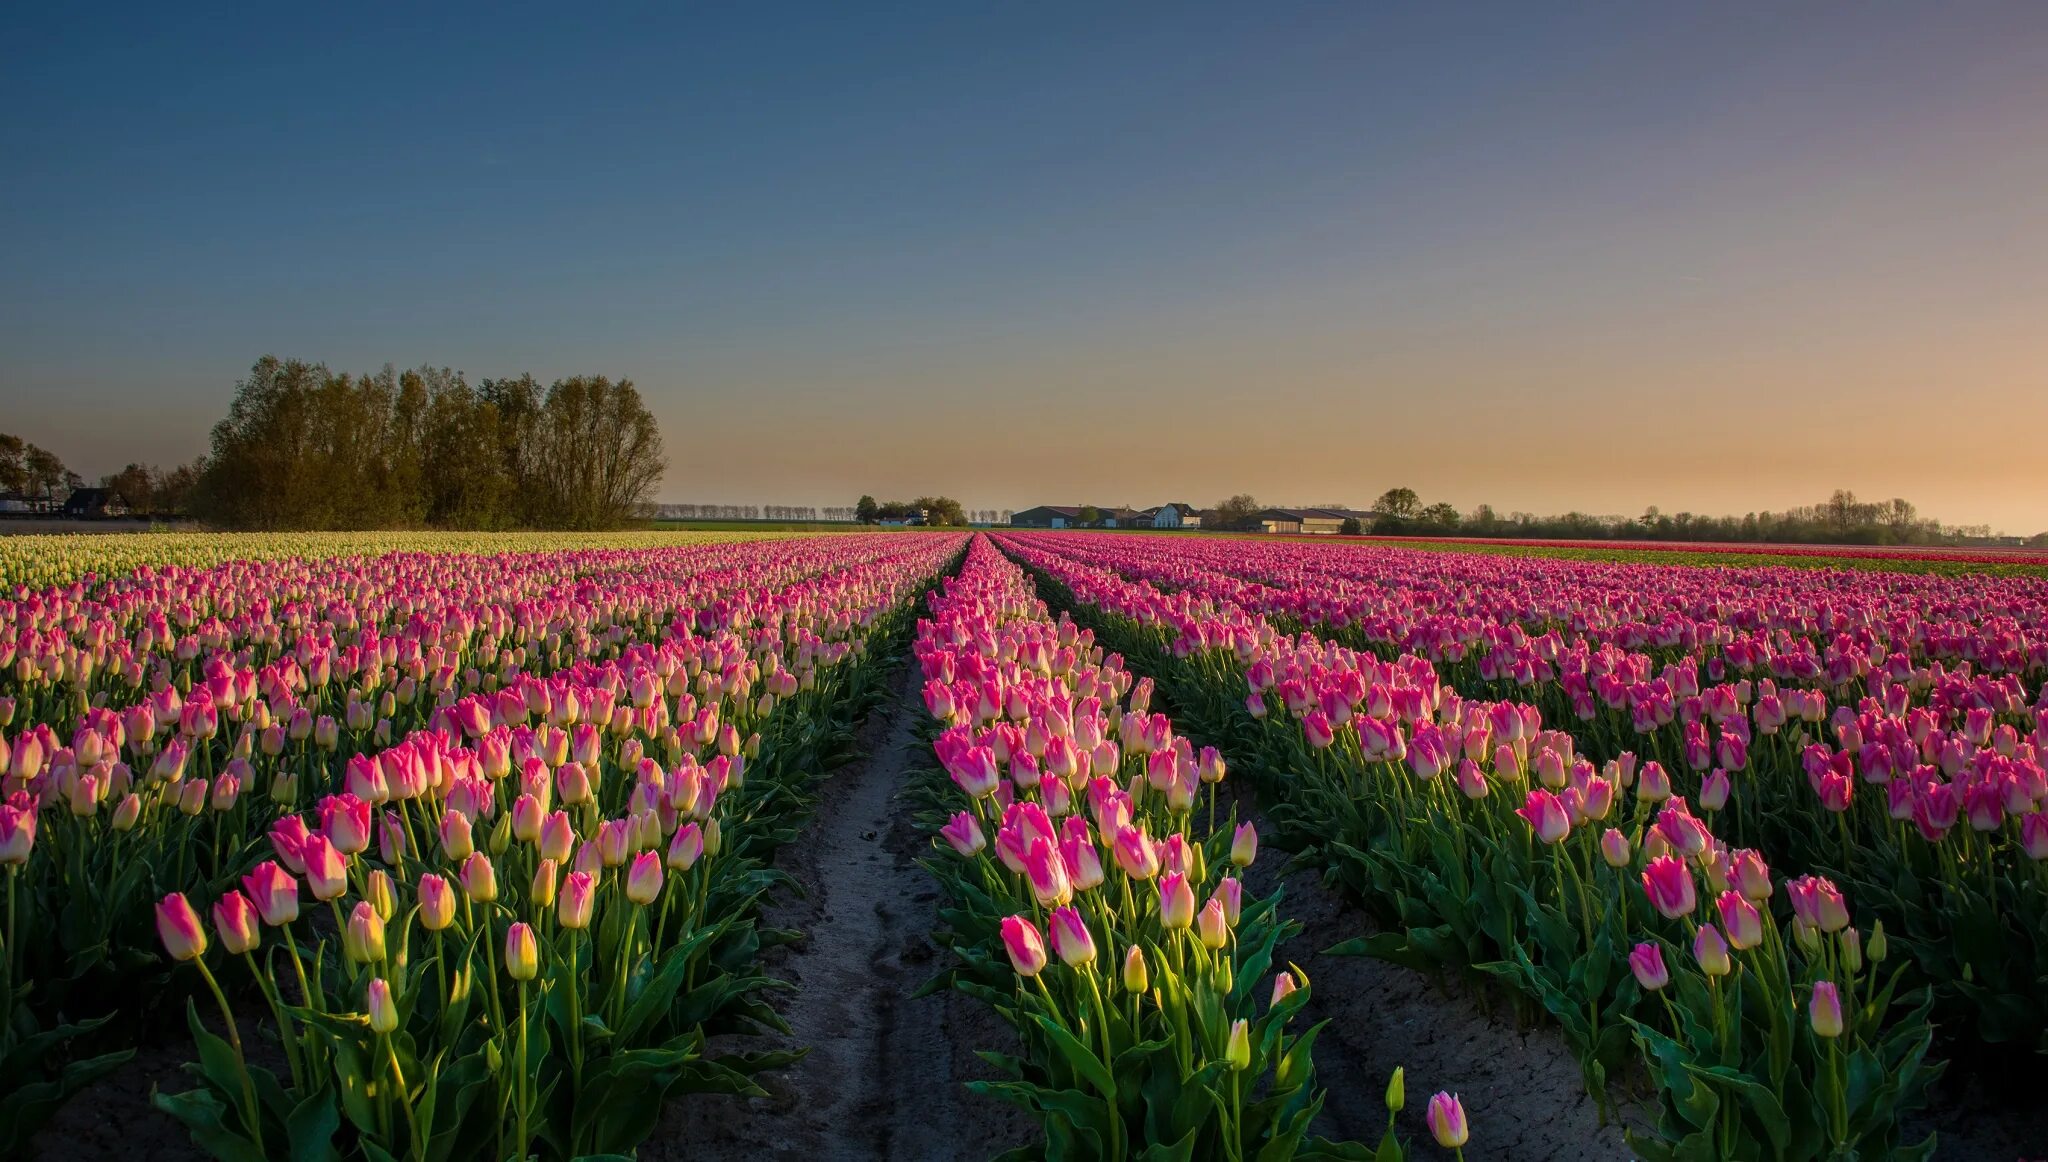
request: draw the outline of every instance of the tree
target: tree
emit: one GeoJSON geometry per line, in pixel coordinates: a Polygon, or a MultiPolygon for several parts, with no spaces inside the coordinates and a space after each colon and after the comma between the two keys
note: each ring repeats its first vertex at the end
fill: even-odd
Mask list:
{"type": "Polygon", "coordinates": [[[156,474],[146,465],[131,463],[118,472],[102,479],[101,486],[116,495],[132,513],[148,513],[156,510],[156,474]]]}
{"type": "Polygon", "coordinates": [[[873,496],[867,495],[861,495],[855,507],[855,517],[861,524],[874,524],[878,518],[879,507],[873,496]]]}
{"type": "Polygon", "coordinates": [[[1077,524],[1086,527],[1091,527],[1100,523],[1103,518],[1100,510],[1090,505],[1081,507],[1077,514],[1077,524]]]}
{"type": "Polygon", "coordinates": [[[1352,536],[1362,535],[1362,523],[1355,517],[1348,517],[1341,523],[1339,531],[1341,535],[1352,536]]]}
{"type": "Polygon", "coordinates": [[[950,497],[938,496],[934,497],[919,497],[913,504],[916,509],[922,510],[927,524],[935,526],[958,527],[968,523],[961,504],[950,497]]]}
{"type": "Polygon", "coordinates": [[[1386,490],[1375,503],[1375,509],[1383,515],[1402,520],[1411,519],[1417,515],[1421,507],[1418,494],[1412,489],[1403,486],[1386,490]]]}
{"type": "Polygon", "coordinates": [[[1211,527],[1229,531],[1245,531],[1258,529],[1258,515],[1263,509],[1251,494],[1237,494],[1216,504],[1204,522],[1205,527],[1211,527]]]}
{"type": "Polygon", "coordinates": [[[1454,506],[1446,502],[1437,502],[1422,509],[1418,516],[1421,521],[1432,526],[1448,529],[1454,529],[1460,524],[1461,516],[1454,506]]]}
{"type": "Polygon", "coordinates": [[[27,479],[25,459],[28,446],[22,438],[10,434],[0,433],[0,493],[25,493],[27,489],[27,479]]]}
{"type": "Polygon", "coordinates": [[[614,383],[604,376],[581,376],[558,381],[549,388],[537,437],[536,474],[524,485],[541,490],[546,499],[545,526],[558,528],[585,529],[615,528],[640,515],[667,466],[658,427],[629,379],[614,383]]]}

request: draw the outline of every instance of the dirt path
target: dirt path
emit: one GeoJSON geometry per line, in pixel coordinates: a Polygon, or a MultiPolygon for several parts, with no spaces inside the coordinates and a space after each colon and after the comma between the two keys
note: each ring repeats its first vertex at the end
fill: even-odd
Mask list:
{"type": "Polygon", "coordinates": [[[805,897],[778,900],[768,908],[767,925],[802,929],[807,938],[770,959],[767,969],[797,987],[775,1001],[793,1028],[788,1044],[811,1047],[807,1056],[781,1075],[763,1080],[771,1095],[763,1099],[695,1098],[676,1104],[641,1157],[652,1159],[768,1157],[814,1160],[984,1158],[1034,1138],[1035,1126],[1008,1105],[968,1093],[963,1082],[992,1074],[972,1053],[978,1047],[1014,1051],[1014,1035],[981,1005],[954,992],[912,1000],[912,995],[941,965],[930,935],[937,919],[938,889],[914,859],[927,848],[898,795],[915,741],[915,687],[907,666],[891,699],[876,710],[863,730],[861,759],[830,776],[815,818],[800,840],[784,849],[779,864],[803,885],[805,897]]]}
{"type": "MultiPolygon", "coordinates": [[[[1247,888],[1262,896],[1282,886],[1281,915],[1303,923],[1303,932],[1282,946],[1278,959],[1302,967],[1312,982],[1311,1000],[1301,1019],[1303,1027],[1328,1020],[1313,1049],[1318,1081],[1328,1094],[1313,1131],[1320,1136],[1376,1143],[1386,1127],[1385,1089],[1394,1067],[1405,1067],[1407,1102],[1398,1127],[1424,1153],[1432,1149],[1422,1114],[1430,1093],[1445,1089],[1460,1094],[1472,1127],[1472,1157],[1533,1162],[1569,1157],[1580,1162],[1619,1162],[1631,1158],[1617,1126],[1601,1127],[1595,1106],[1584,1090],[1576,1062],[1557,1029],[1545,1025],[1517,1032],[1512,1023],[1482,1010],[1473,997],[1444,992],[1419,972],[1371,958],[1325,956],[1322,950],[1371,930],[1361,910],[1322,882],[1316,869],[1288,870],[1289,853],[1268,847],[1247,874],[1247,888]]],[[[1249,789],[1239,785],[1239,816],[1259,821],[1249,789]]]]}

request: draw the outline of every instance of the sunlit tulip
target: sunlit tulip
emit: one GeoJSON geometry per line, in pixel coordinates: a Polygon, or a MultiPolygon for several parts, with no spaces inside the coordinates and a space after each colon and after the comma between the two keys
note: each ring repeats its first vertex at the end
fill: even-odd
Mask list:
{"type": "Polygon", "coordinates": [[[1185,876],[1179,873],[1168,873],[1161,877],[1158,888],[1161,925],[1168,930],[1186,929],[1194,924],[1196,903],[1193,891],[1185,876]]]}
{"type": "Polygon", "coordinates": [[[1129,993],[1141,994],[1147,991],[1149,986],[1149,973],[1147,963],[1141,948],[1134,944],[1127,949],[1122,968],[1122,983],[1129,993]]]}
{"type": "Polygon", "coordinates": [[[1242,1071],[1250,1066],[1251,1051],[1247,1019],[1241,1018],[1233,1022],[1226,1040],[1225,1059],[1233,1070],[1242,1071]]]}
{"type": "Polygon", "coordinates": [[[220,935],[223,945],[230,953],[241,954],[249,952],[258,946],[261,940],[261,926],[255,906],[241,891],[229,891],[213,905],[212,916],[216,932],[220,935]]]}
{"type": "Polygon", "coordinates": [[[504,953],[504,963],[508,976],[515,981],[526,981],[534,979],[538,973],[538,944],[532,929],[526,922],[514,922],[507,930],[504,953]]]}
{"type": "Polygon", "coordinates": [[[315,833],[307,836],[297,849],[305,874],[309,890],[315,899],[325,901],[336,899],[347,890],[347,858],[322,834],[315,833]]]}
{"type": "Polygon", "coordinates": [[[368,901],[360,901],[350,913],[342,933],[344,951],[350,960],[360,964],[382,962],[386,956],[385,923],[368,901]]]}
{"type": "Polygon", "coordinates": [[[1092,934],[1079,913],[1069,905],[1052,909],[1048,923],[1048,927],[1052,951],[1068,966],[1077,968],[1092,964],[1097,953],[1092,934]]]}
{"type": "Polygon", "coordinates": [[[476,903],[488,903],[497,900],[498,890],[494,866],[490,858],[483,852],[473,852],[462,864],[459,873],[459,878],[468,899],[476,903]]]}
{"type": "Polygon", "coordinates": [[[563,878],[556,900],[557,919],[564,929],[577,930],[587,928],[592,918],[597,882],[591,873],[575,870],[563,878]]]}
{"type": "Polygon", "coordinates": [[[438,874],[428,873],[422,875],[417,886],[419,916],[422,927],[429,931],[444,931],[452,924],[455,911],[455,899],[453,891],[446,879],[438,874]]]}
{"type": "Polygon", "coordinates": [[[1230,852],[1230,860],[1237,867],[1248,867],[1255,861],[1258,848],[1258,837],[1255,825],[1250,821],[1239,824],[1234,830],[1230,852]]]}
{"type": "Polygon", "coordinates": [[[1012,915],[1004,918],[1000,927],[1001,937],[1014,969],[1022,977],[1034,977],[1047,965],[1048,956],[1040,932],[1031,921],[1021,916],[1012,915]]]}

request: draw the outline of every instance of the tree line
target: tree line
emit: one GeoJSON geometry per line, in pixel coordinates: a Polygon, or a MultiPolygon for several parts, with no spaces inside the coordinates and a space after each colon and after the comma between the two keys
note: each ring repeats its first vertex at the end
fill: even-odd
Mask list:
{"type": "Polygon", "coordinates": [[[862,495],[855,505],[855,518],[861,524],[873,524],[884,521],[920,522],[934,526],[966,526],[971,519],[958,501],[946,496],[924,496],[908,502],[896,501],[879,502],[872,496],[862,495]]]}
{"type": "MultiPolygon", "coordinates": [[[[1991,539],[1993,532],[1989,525],[1950,525],[1921,515],[1914,504],[1903,498],[1864,502],[1852,490],[1838,489],[1824,502],[1777,511],[1755,511],[1739,516],[1665,512],[1653,504],[1636,517],[1594,515],[1576,512],[1547,516],[1518,511],[1502,516],[1483,503],[1465,515],[1448,505],[1416,505],[1412,490],[1398,489],[1383,496],[1373,531],[1387,533],[1450,534],[1485,537],[1881,545],[1951,545],[1991,539]],[[1397,502],[1390,507],[1384,503],[1390,496],[1397,502]]],[[[2033,539],[2048,544],[2048,533],[2033,539]]]]}
{"type": "Polygon", "coordinates": [[[396,527],[610,529],[641,516],[665,468],[660,431],[631,381],[578,375],[543,386],[530,374],[469,383],[460,372],[433,367],[352,375],[320,364],[265,356],[238,385],[227,415],[215,427],[189,503],[192,515],[219,526],[255,529],[344,529],[396,527]]]}

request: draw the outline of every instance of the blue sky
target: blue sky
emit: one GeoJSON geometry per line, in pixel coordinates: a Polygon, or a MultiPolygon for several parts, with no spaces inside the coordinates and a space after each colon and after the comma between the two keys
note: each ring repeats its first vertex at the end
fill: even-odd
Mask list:
{"type": "Polygon", "coordinates": [[[665,499],[799,504],[946,490],[976,507],[1083,501],[1142,504],[1251,490],[1270,502],[1363,502],[1395,483],[1459,504],[1531,509],[1740,511],[1809,502],[1837,486],[1909,498],[1948,520],[2048,529],[2048,338],[2048,9],[2037,5],[1470,5],[836,6],[363,6],[282,12],[57,5],[0,16],[0,427],[46,444],[87,473],[198,454],[238,375],[267,351],[358,370],[434,363],[481,374],[606,372],[641,384],[671,446],[665,499]]]}

